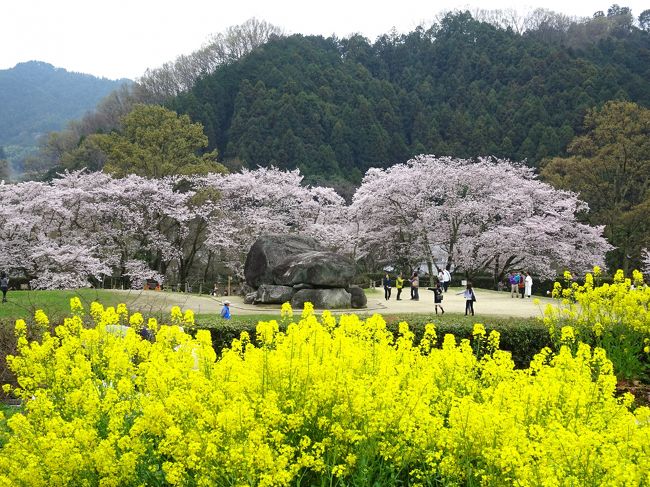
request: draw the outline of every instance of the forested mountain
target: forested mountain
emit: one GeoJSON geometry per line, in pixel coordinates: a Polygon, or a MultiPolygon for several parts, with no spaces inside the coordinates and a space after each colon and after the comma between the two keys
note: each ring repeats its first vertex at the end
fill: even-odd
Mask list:
{"type": "Polygon", "coordinates": [[[220,159],[233,168],[241,164],[253,167],[272,165],[282,168],[298,167],[313,180],[345,180],[356,183],[369,166],[386,167],[420,153],[466,157],[489,155],[526,161],[535,166],[545,157],[566,155],[566,146],[580,130],[586,111],[613,99],[629,100],[646,107],[650,105],[650,33],[633,26],[619,15],[604,16],[558,29],[543,23],[521,34],[476,20],[468,13],[456,13],[427,29],[421,28],[404,35],[384,35],[372,43],[360,36],[343,39],[301,36],[275,38],[237,61],[219,66],[213,73],[198,80],[192,89],[168,101],[168,106],[202,123],[209,140],[208,150],[218,149],[220,159]]]}
{"type": "MultiPolygon", "coordinates": [[[[523,161],[540,170],[541,177],[559,188],[575,191],[594,211],[579,216],[593,225],[603,225],[610,244],[617,248],[607,258],[611,268],[638,266],[649,244],[648,142],[650,135],[650,9],[641,14],[636,25],[628,8],[612,5],[606,15],[598,11],[592,18],[574,19],[539,8],[520,23],[497,11],[484,22],[463,11],[449,14],[430,27],[404,34],[388,33],[372,43],[359,35],[343,39],[296,35],[285,37],[279,28],[252,20],[234,28],[206,48],[150,71],[134,84],[112,92],[90,113],[43,141],[38,155],[28,160],[21,178],[55,178],[63,170],[103,170],[116,176],[135,175],[147,178],[213,172],[272,166],[281,170],[299,168],[306,177],[300,183],[332,186],[350,200],[369,167],[387,168],[421,153],[475,160],[481,155],[523,161]]],[[[525,188],[504,186],[503,201],[525,197],[525,188]]],[[[411,193],[397,182],[380,188],[387,195],[411,193]]],[[[442,183],[448,171],[437,169],[431,184],[442,183]]],[[[7,169],[0,164],[0,177],[7,178],[7,169]]]]}
{"type": "Polygon", "coordinates": [[[0,71],[0,146],[4,146],[8,157],[22,148],[35,147],[37,137],[50,131],[63,129],[69,120],[80,118],[86,112],[95,108],[99,101],[127,80],[110,80],[89,75],[71,72],[53,66],[43,62],[32,61],[18,64],[13,68],[0,71]]]}

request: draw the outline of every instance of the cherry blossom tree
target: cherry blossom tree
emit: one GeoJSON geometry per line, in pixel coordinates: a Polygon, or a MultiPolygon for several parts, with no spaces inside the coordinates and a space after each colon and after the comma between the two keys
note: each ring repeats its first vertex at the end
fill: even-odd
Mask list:
{"type": "Polygon", "coordinates": [[[0,209],[0,268],[29,277],[33,287],[46,288],[77,287],[99,282],[103,276],[127,277],[133,287],[140,287],[148,279],[161,280],[173,274],[175,280],[186,283],[190,278],[203,279],[214,265],[224,265],[234,272],[240,272],[247,252],[256,238],[263,233],[302,232],[313,236],[330,248],[339,248],[342,240],[335,224],[342,225],[344,202],[332,189],[304,186],[299,171],[287,172],[271,168],[234,174],[151,179],[133,175],[118,179],[104,173],[78,171],[65,174],[49,183],[31,182],[0,186],[0,195],[5,203],[0,209]]]}
{"type": "Polygon", "coordinates": [[[164,280],[164,276],[161,274],[149,268],[149,266],[144,262],[140,260],[130,260],[125,263],[125,270],[124,275],[130,277],[131,289],[142,289],[146,282],[150,280],[154,281],[159,284],[163,284],[164,280]]]}
{"type": "Polygon", "coordinates": [[[106,261],[98,257],[99,252],[93,242],[82,239],[79,235],[66,232],[73,210],[63,205],[52,185],[35,182],[27,182],[14,185],[0,185],[0,196],[4,203],[0,209],[0,266],[13,274],[22,274],[32,277],[32,286],[38,288],[54,288],[88,286],[88,277],[99,278],[110,271],[106,261]]]}
{"type": "Polygon", "coordinates": [[[588,209],[573,193],[557,190],[537,180],[531,169],[505,161],[484,158],[476,162],[449,158],[422,156],[389,169],[369,169],[350,206],[331,188],[307,186],[299,172],[265,168],[237,173],[169,177],[153,179],[132,175],[119,179],[103,173],[70,172],[50,182],[28,182],[0,185],[0,269],[26,276],[36,288],[77,287],[99,282],[104,276],[125,277],[138,288],[148,279],[202,280],[224,266],[230,272],[242,274],[246,253],[261,234],[299,233],[312,236],[329,249],[346,253],[359,260],[413,267],[427,261],[432,273],[437,266],[462,270],[468,275],[489,271],[497,278],[510,268],[524,268],[542,277],[551,277],[562,267],[579,273],[603,262],[603,255],[610,247],[602,237],[602,228],[579,224],[575,215],[588,209]]]}
{"type": "MultiPolygon", "coordinates": [[[[184,258],[185,240],[189,233],[189,228],[195,216],[189,203],[194,194],[190,191],[176,192],[177,178],[150,179],[132,175],[122,178],[114,178],[102,173],[92,173],[74,172],[53,181],[51,190],[53,195],[52,200],[59,202],[52,223],[66,230],[66,238],[80,238],[85,242],[94,246],[118,276],[136,277],[127,272],[127,261],[140,260],[148,264],[149,268],[164,274],[171,262],[177,263],[184,258]]],[[[135,268],[131,262],[131,272],[135,268]]]]}
{"type": "Polygon", "coordinates": [[[646,276],[650,275],[650,250],[645,248],[642,255],[643,259],[643,271],[646,275],[646,276]]]}
{"type": "Polygon", "coordinates": [[[386,263],[396,263],[402,259],[414,266],[427,261],[431,272],[436,267],[461,270],[469,276],[490,270],[497,280],[506,270],[524,268],[542,277],[553,277],[561,267],[583,272],[594,265],[604,265],[604,253],[611,248],[602,236],[602,227],[591,227],[576,221],[576,214],[589,210],[572,192],[557,190],[538,180],[531,169],[503,160],[483,158],[475,162],[460,159],[420,156],[410,161],[384,169],[372,169],[368,171],[354,197],[350,210],[360,228],[361,253],[378,253],[386,263]]]}
{"type": "Polygon", "coordinates": [[[89,278],[98,280],[105,275],[127,276],[133,279],[149,278],[150,271],[138,277],[133,272],[135,259],[144,262],[139,268],[156,270],[156,260],[168,263],[180,259],[183,254],[183,245],[179,245],[179,235],[187,235],[190,223],[194,217],[188,202],[194,193],[188,191],[181,193],[174,190],[174,179],[152,180],[135,176],[117,179],[102,173],[86,173],[78,171],[66,174],[50,183],[29,182],[0,186],[0,195],[5,203],[0,209],[0,266],[10,272],[27,276],[35,287],[77,287],[90,284],[89,278]],[[170,226],[174,227],[174,232],[167,231],[170,226]]]}
{"type": "Polygon", "coordinates": [[[37,289],[58,289],[88,287],[90,277],[100,281],[102,276],[110,274],[110,269],[97,254],[96,249],[87,246],[72,244],[67,244],[49,240],[44,240],[31,248],[29,274],[38,276],[30,281],[31,287],[37,289]]]}
{"type": "Polygon", "coordinates": [[[335,250],[343,246],[339,229],[343,228],[345,202],[332,188],[305,186],[298,170],[284,171],[271,167],[224,175],[215,173],[195,180],[203,191],[212,190],[218,198],[209,223],[206,244],[210,251],[218,254],[220,260],[232,271],[243,276],[243,265],[249,249],[259,236],[265,234],[301,233],[312,236],[321,242],[325,247],[335,250]]]}

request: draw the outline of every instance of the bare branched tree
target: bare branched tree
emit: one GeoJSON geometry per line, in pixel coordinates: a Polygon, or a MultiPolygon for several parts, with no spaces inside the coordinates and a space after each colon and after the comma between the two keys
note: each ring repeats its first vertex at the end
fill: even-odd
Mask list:
{"type": "Polygon", "coordinates": [[[240,25],[228,27],[225,32],[212,35],[206,44],[192,54],[179,56],[176,60],[164,64],[160,67],[147,70],[137,83],[140,101],[148,102],[158,102],[188,90],[192,87],[198,78],[214,71],[219,65],[235,61],[265,43],[273,36],[284,36],[282,29],[267,22],[252,18],[240,25]]]}

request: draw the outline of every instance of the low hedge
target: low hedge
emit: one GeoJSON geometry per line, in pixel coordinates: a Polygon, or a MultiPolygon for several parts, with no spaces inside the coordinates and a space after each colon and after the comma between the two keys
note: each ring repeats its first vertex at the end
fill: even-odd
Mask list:
{"type": "MultiPolygon", "coordinates": [[[[535,354],[545,347],[551,347],[551,341],[547,330],[541,322],[534,318],[486,318],[476,319],[471,317],[457,316],[413,315],[408,317],[388,315],[384,317],[390,330],[397,336],[398,325],[400,321],[408,321],[417,343],[422,337],[426,323],[435,323],[440,345],[445,334],[454,334],[458,340],[465,338],[471,338],[474,324],[480,322],[484,325],[488,333],[492,330],[497,330],[501,333],[500,348],[512,353],[513,360],[517,366],[522,368],[527,367],[535,354]]],[[[243,331],[248,332],[252,342],[256,344],[256,327],[258,322],[257,318],[248,319],[243,315],[234,320],[224,320],[218,317],[202,319],[196,326],[200,329],[206,329],[210,331],[215,350],[219,350],[230,345],[233,339],[238,338],[243,331]]],[[[286,325],[277,319],[281,330],[286,329],[286,325]]]]}

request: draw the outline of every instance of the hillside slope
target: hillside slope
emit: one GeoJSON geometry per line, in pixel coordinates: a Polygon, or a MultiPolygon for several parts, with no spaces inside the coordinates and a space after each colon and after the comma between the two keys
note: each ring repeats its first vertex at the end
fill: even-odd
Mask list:
{"type": "Polygon", "coordinates": [[[18,64],[13,68],[0,71],[0,146],[11,146],[6,152],[10,153],[20,147],[25,148],[35,146],[38,137],[48,132],[63,129],[69,120],[80,118],[86,112],[93,109],[102,98],[128,80],[110,80],[86,74],[69,72],[38,60],[18,64]]]}
{"type": "Polygon", "coordinates": [[[489,154],[537,164],[546,157],[564,155],[567,143],[580,131],[586,110],[612,99],[625,99],[650,107],[650,33],[631,27],[594,32],[592,23],[610,21],[598,19],[562,32],[532,31],[521,34],[478,21],[466,13],[449,16],[427,30],[419,29],[404,35],[383,35],[374,44],[359,36],[340,39],[296,35],[271,41],[236,62],[219,67],[214,73],[199,80],[194,88],[170,101],[168,106],[202,123],[210,140],[210,149],[216,148],[227,165],[298,167],[313,180],[345,180],[356,183],[370,166],[388,166],[420,153],[466,157],[489,154]]]}

